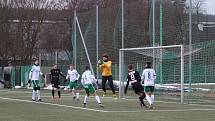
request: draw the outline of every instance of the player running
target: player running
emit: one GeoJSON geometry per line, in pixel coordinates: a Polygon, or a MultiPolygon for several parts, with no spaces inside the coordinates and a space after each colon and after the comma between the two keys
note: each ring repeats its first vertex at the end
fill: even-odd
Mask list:
{"type": "Polygon", "coordinates": [[[36,101],[36,97],[37,97],[37,101],[40,102],[42,102],[40,94],[40,75],[44,76],[42,77],[45,78],[45,76],[41,71],[40,69],[39,62],[38,60],[35,60],[34,64],[31,69],[29,76],[29,81],[27,82],[31,83],[31,81],[33,85],[32,100],[32,101],[36,101]]]}
{"type": "Polygon", "coordinates": [[[151,68],[151,62],[147,62],[145,66],[145,69],[143,70],[142,77],[144,81],[144,86],[146,97],[147,100],[150,105],[149,108],[152,109],[153,109],[154,97],[154,90],[156,75],[155,70],[151,68]]]}
{"type": "Polygon", "coordinates": [[[73,100],[77,99],[75,100],[79,101],[79,93],[78,86],[79,88],[78,82],[78,78],[79,80],[80,75],[74,67],[74,65],[70,64],[70,69],[68,70],[66,79],[69,80],[69,85],[68,86],[70,91],[73,96],[73,100]]]}
{"type": "Polygon", "coordinates": [[[57,64],[54,64],[53,67],[54,68],[50,70],[50,76],[52,87],[52,99],[55,99],[55,90],[59,91],[58,92],[58,98],[60,99],[61,98],[60,85],[59,77],[61,76],[65,78],[67,77],[65,76],[64,76],[60,69],[59,70],[57,64]]]}
{"type": "Polygon", "coordinates": [[[86,92],[86,96],[85,94],[84,100],[83,107],[86,107],[87,105],[87,101],[90,95],[90,94],[94,96],[95,96],[95,98],[100,107],[104,107],[101,102],[99,97],[96,93],[96,91],[93,85],[94,84],[98,90],[97,79],[96,81],[95,77],[91,72],[89,67],[87,66],[86,65],[86,69],[85,71],[82,75],[81,82],[86,92]]]}
{"type": "Polygon", "coordinates": [[[129,83],[131,83],[132,87],[132,89],[133,89],[135,93],[139,95],[139,102],[141,107],[147,107],[144,102],[143,100],[145,97],[144,89],[142,85],[141,84],[141,77],[138,71],[133,70],[133,65],[129,64],[128,66],[128,70],[129,72],[127,76],[127,82],[125,90],[125,95],[127,92],[127,91],[129,83]]]}

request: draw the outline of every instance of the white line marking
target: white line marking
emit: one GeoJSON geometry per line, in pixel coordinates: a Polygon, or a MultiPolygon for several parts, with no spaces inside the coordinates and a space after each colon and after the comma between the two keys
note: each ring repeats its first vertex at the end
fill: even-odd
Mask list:
{"type": "MultiPolygon", "coordinates": [[[[88,108],[79,107],[64,105],[50,103],[40,102],[36,102],[39,104],[49,105],[63,107],[76,109],[85,110],[99,112],[109,112],[107,111],[94,109],[88,108]]],[[[23,100],[19,99],[8,98],[0,97],[0,99],[14,101],[24,102],[37,104],[35,102],[27,100],[23,100]]]]}
{"type": "MultiPolygon", "coordinates": [[[[213,107],[214,109],[215,105],[209,105],[195,104],[183,104],[186,105],[196,106],[209,107],[213,107]]],[[[182,105],[178,102],[174,102],[164,101],[154,101],[157,102],[169,104],[177,104],[182,105]]],[[[138,100],[136,99],[126,99],[126,98],[123,100],[138,100]]]]}
{"type": "Polygon", "coordinates": [[[179,112],[192,111],[215,111],[215,109],[179,109],[175,110],[147,110],[145,111],[152,112],[179,112]]]}
{"type": "MultiPolygon", "coordinates": [[[[62,107],[64,107],[76,109],[86,110],[98,112],[105,112],[120,113],[127,113],[132,112],[130,113],[135,112],[133,113],[138,112],[142,112],[140,111],[112,111],[100,110],[88,108],[78,107],[66,105],[55,104],[51,103],[40,102],[41,104],[52,105],[62,107]]],[[[210,108],[208,109],[186,109],[170,110],[142,110],[144,111],[157,112],[164,111],[169,112],[173,111],[177,112],[184,111],[214,111],[215,109],[211,109],[210,108]]],[[[0,99],[9,100],[16,101],[25,102],[32,103],[36,103],[28,100],[24,100],[18,99],[8,98],[0,97],[0,99]]],[[[209,105],[193,104],[184,104],[187,105],[199,106],[206,107],[212,107],[214,108],[215,106],[215,105],[209,105]]],[[[32,92],[20,91],[15,91],[5,90],[1,90],[0,92],[2,91],[6,92],[25,93],[30,93],[32,92]]],[[[178,104],[180,103],[174,102],[159,101],[155,101],[157,102],[166,103],[178,104]]],[[[136,99],[130,99],[132,98],[128,99],[124,98],[126,100],[138,100],[136,99]]],[[[111,97],[102,97],[105,98],[113,98],[111,97]]],[[[42,93],[45,94],[50,94],[48,93],[42,93]]]]}
{"type": "MultiPolygon", "coordinates": [[[[110,111],[100,110],[88,108],[77,107],[73,106],[64,105],[49,103],[42,102],[38,102],[37,104],[40,104],[49,105],[63,107],[77,109],[91,111],[99,112],[110,113],[136,113],[145,111],[146,112],[178,112],[193,111],[215,111],[215,109],[185,109],[169,110],[147,110],[145,109],[137,111],[122,111],[124,110],[120,111],[110,111]]],[[[6,100],[17,101],[22,102],[33,103],[35,104],[37,103],[27,100],[23,100],[19,99],[8,98],[0,97],[0,99],[6,100]]]]}

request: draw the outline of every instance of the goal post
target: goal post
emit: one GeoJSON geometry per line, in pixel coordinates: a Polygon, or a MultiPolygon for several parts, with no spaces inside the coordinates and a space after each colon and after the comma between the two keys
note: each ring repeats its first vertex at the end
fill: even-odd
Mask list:
{"type": "Polygon", "coordinates": [[[129,64],[133,64],[134,65],[134,69],[138,71],[141,75],[144,68],[144,64],[149,61],[153,63],[154,60],[154,64],[155,62],[154,68],[156,72],[157,76],[155,88],[155,94],[159,97],[166,98],[166,100],[173,99],[174,99],[181,102],[179,103],[184,103],[184,46],[182,45],[171,45],[167,46],[146,47],[136,48],[124,48],[119,50],[119,98],[123,98],[125,97],[124,93],[124,89],[126,81],[126,77],[128,73],[127,65],[129,64]]]}

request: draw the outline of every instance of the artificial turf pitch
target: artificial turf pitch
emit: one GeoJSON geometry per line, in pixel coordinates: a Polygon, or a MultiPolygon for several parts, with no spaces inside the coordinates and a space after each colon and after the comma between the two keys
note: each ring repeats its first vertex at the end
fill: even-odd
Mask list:
{"type": "Polygon", "coordinates": [[[155,109],[150,110],[145,108],[140,108],[138,104],[136,99],[118,99],[116,100],[111,97],[101,97],[101,100],[105,107],[103,108],[99,107],[93,97],[90,98],[88,106],[85,108],[82,107],[83,100],[83,96],[81,96],[80,101],[74,101],[68,92],[63,92],[61,101],[53,101],[51,98],[51,91],[47,91],[42,90],[41,95],[44,102],[35,102],[31,101],[31,90],[19,90],[21,89],[9,90],[4,89],[0,91],[0,121],[215,121],[215,105],[183,104],[172,102],[162,101],[160,100],[155,102],[155,109]]]}

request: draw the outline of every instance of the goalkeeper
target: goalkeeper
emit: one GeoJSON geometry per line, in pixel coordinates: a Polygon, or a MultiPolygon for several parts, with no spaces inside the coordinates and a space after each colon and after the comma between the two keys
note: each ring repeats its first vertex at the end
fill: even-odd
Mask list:
{"type": "Polygon", "coordinates": [[[139,103],[141,107],[147,107],[144,102],[143,100],[145,97],[144,89],[142,85],[141,84],[141,77],[138,71],[133,70],[133,65],[129,64],[128,67],[128,71],[127,82],[125,90],[125,95],[127,92],[127,91],[129,83],[131,83],[133,89],[135,93],[139,95],[139,103]]]}
{"type": "Polygon", "coordinates": [[[108,79],[109,84],[113,94],[113,97],[116,98],[115,90],[114,88],[112,76],[112,71],[111,69],[112,61],[110,61],[107,54],[104,54],[102,58],[102,62],[100,59],[98,62],[98,66],[99,68],[102,72],[102,88],[104,92],[103,97],[106,96],[106,88],[105,86],[108,79]]]}
{"type": "Polygon", "coordinates": [[[95,96],[95,98],[100,107],[104,107],[101,102],[99,97],[96,93],[96,91],[93,85],[95,85],[98,90],[98,88],[97,81],[94,76],[91,72],[89,67],[87,66],[86,65],[86,69],[85,71],[82,75],[81,82],[86,92],[86,94],[84,98],[84,101],[83,106],[86,107],[87,105],[87,101],[90,95],[90,94],[94,96],[95,96]]]}

